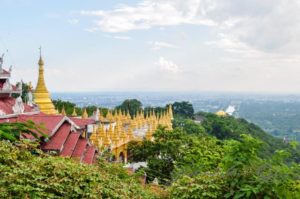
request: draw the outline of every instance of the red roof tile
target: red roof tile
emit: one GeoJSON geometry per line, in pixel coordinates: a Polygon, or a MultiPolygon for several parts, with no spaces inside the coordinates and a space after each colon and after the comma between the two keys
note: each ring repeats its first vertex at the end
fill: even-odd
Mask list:
{"type": "Polygon", "coordinates": [[[13,112],[12,107],[13,107],[15,103],[15,99],[11,97],[4,97],[6,98],[1,98],[0,103],[0,109],[6,114],[13,114],[13,112]]]}
{"type": "Polygon", "coordinates": [[[67,139],[69,134],[71,133],[71,124],[67,122],[65,122],[65,123],[61,125],[57,132],[53,135],[49,141],[42,146],[42,149],[45,150],[57,150],[61,151],[63,146],[63,145],[67,139]]]}
{"type": "Polygon", "coordinates": [[[84,163],[91,164],[93,163],[93,160],[96,150],[94,146],[88,146],[85,154],[83,160],[84,163]]]}
{"type": "Polygon", "coordinates": [[[15,117],[11,118],[2,118],[0,119],[0,123],[5,123],[10,122],[8,123],[17,122],[17,118],[15,117]]]}
{"type": "Polygon", "coordinates": [[[72,156],[74,158],[79,158],[80,160],[80,162],[82,158],[86,149],[87,144],[87,140],[84,138],[80,138],[77,143],[73,153],[72,156]]]}
{"type": "Polygon", "coordinates": [[[45,130],[47,131],[43,132],[49,135],[54,129],[58,127],[59,123],[61,122],[64,117],[65,116],[59,115],[48,115],[41,113],[34,115],[21,115],[18,117],[18,121],[23,122],[25,122],[29,120],[33,121],[35,124],[42,125],[47,129],[45,130]]]}
{"type": "Polygon", "coordinates": [[[80,136],[80,133],[75,132],[71,132],[73,133],[70,133],[63,147],[63,149],[60,155],[63,156],[71,156],[74,151],[75,148],[77,143],[80,136]]]}
{"type": "Polygon", "coordinates": [[[82,128],[84,128],[86,125],[91,124],[95,124],[95,120],[91,119],[84,119],[80,118],[70,117],[71,120],[78,126],[82,128]]]}

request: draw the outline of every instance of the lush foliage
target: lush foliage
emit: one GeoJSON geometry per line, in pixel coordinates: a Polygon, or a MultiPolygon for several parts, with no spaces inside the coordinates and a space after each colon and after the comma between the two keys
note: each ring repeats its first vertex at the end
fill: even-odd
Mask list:
{"type": "Polygon", "coordinates": [[[276,138],[265,132],[260,128],[256,124],[250,123],[243,119],[237,119],[233,117],[220,117],[210,113],[197,113],[205,117],[202,125],[208,134],[215,136],[219,139],[223,140],[230,139],[241,140],[240,134],[249,134],[258,139],[264,142],[262,148],[261,146],[260,155],[262,157],[268,157],[272,155],[276,150],[287,150],[291,155],[290,159],[292,159],[299,163],[300,161],[300,148],[294,149],[288,144],[284,143],[282,139],[276,138]]]}
{"type": "Polygon", "coordinates": [[[181,101],[183,102],[177,102],[173,103],[173,111],[175,115],[182,117],[189,118],[193,118],[194,114],[194,109],[192,104],[186,101],[181,101]]]}
{"type": "Polygon", "coordinates": [[[145,141],[141,143],[132,143],[129,147],[131,155],[131,159],[135,161],[147,161],[148,165],[144,170],[147,174],[148,183],[156,177],[161,184],[167,185],[172,198],[292,198],[300,198],[300,166],[291,159],[290,149],[297,146],[293,146],[286,145],[282,148],[271,148],[277,145],[270,145],[264,140],[268,135],[260,132],[261,130],[257,127],[242,120],[206,115],[205,121],[202,125],[196,124],[190,120],[175,120],[174,125],[175,129],[172,131],[167,131],[161,127],[154,135],[154,142],[145,141]],[[225,137],[217,137],[223,139],[217,139],[213,134],[222,131],[220,135],[225,137]],[[270,151],[265,149],[266,145],[269,146],[270,151]]]}
{"type": "Polygon", "coordinates": [[[1,123],[0,126],[0,140],[6,140],[15,141],[19,140],[22,134],[24,135],[25,134],[30,135],[38,139],[41,137],[47,138],[47,135],[43,133],[44,129],[44,127],[40,125],[36,125],[35,123],[31,121],[28,121],[23,123],[18,122],[14,123],[1,123]]]}
{"type": "Polygon", "coordinates": [[[78,116],[82,115],[84,109],[86,109],[87,112],[90,117],[94,112],[96,109],[100,109],[101,113],[105,116],[107,114],[108,110],[107,108],[103,108],[95,106],[89,106],[83,107],[81,108],[76,106],[76,104],[66,101],[64,101],[59,99],[57,100],[53,100],[53,105],[54,103],[55,109],[57,109],[60,113],[64,107],[65,110],[67,115],[72,115],[74,109],[74,107],[78,116]]]}
{"type": "Polygon", "coordinates": [[[133,116],[137,114],[137,112],[141,111],[142,109],[142,104],[139,100],[135,99],[128,99],[126,100],[120,105],[115,108],[118,109],[119,109],[123,111],[129,112],[131,116],[133,116]]]}
{"type": "Polygon", "coordinates": [[[154,198],[159,197],[146,187],[141,186],[138,178],[134,176],[130,176],[124,169],[117,165],[107,163],[100,160],[98,166],[91,166],[79,163],[67,158],[49,156],[44,154],[36,148],[36,144],[24,141],[20,142],[15,145],[7,141],[0,141],[0,198],[154,198]]]}
{"type": "Polygon", "coordinates": [[[199,168],[203,166],[203,170],[208,170],[216,167],[220,159],[222,153],[220,143],[216,138],[205,136],[199,136],[189,135],[182,130],[178,128],[172,131],[166,131],[164,127],[160,127],[154,135],[155,141],[153,142],[145,141],[141,143],[131,143],[129,146],[129,153],[132,154],[131,160],[136,161],[147,161],[149,167],[145,169],[148,176],[148,181],[152,181],[154,178],[158,178],[159,182],[167,185],[171,183],[174,178],[178,178],[184,173],[190,173],[191,175],[201,171],[199,168]]]}
{"type": "Polygon", "coordinates": [[[268,132],[275,136],[280,137],[287,137],[291,140],[297,139],[296,140],[300,141],[300,131],[299,133],[300,125],[300,104],[297,97],[291,97],[289,98],[279,99],[275,99],[275,97],[272,97],[273,100],[251,100],[244,102],[243,100],[238,111],[239,117],[245,118],[250,121],[258,125],[268,132]]]}

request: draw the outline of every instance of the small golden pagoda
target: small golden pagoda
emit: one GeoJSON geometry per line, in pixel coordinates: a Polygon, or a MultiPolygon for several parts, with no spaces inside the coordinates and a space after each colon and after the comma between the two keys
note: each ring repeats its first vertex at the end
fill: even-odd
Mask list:
{"type": "Polygon", "coordinates": [[[50,95],[46,87],[45,81],[44,78],[44,62],[41,55],[41,51],[40,53],[40,58],[38,63],[39,67],[39,75],[37,85],[35,90],[33,94],[34,94],[34,100],[35,104],[37,104],[41,112],[48,114],[57,114],[57,112],[51,100],[50,95]]]}
{"type": "Polygon", "coordinates": [[[226,117],[227,115],[227,113],[225,111],[221,110],[220,110],[214,114],[218,115],[216,116],[222,117],[226,117]]]}

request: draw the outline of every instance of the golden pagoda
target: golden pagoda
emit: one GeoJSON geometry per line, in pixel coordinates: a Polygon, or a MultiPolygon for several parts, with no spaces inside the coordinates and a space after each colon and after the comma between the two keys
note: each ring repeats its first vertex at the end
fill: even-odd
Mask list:
{"type": "Polygon", "coordinates": [[[75,106],[72,113],[72,117],[77,117],[76,107],[75,106]]]}
{"type": "Polygon", "coordinates": [[[226,117],[227,115],[227,113],[225,111],[221,110],[220,110],[214,114],[218,115],[216,116],[222,117],[226,117]]]}
{"type": "Polygon", "coordinates": [[[63,105],[61,112],[62,115],[66,116],[67,115],[65,109],[63,105]]]}
{"type": "Polygon", "coordinates": [[[84,108],[82,115],[82,119],[88,119],[89,116],[88,115],[86,108],[84,108]]]}
{"type": "Polygon", "coordinates": [[[34,94],[34,100],[35,104],[37,104],[41,112],[48,114],[57,114],[57,112],[51,100],[50,95],[46,87],[45,81],[44,78],[44,62],[41,55],[41,51],[40,53],[40,58],[38,63],[39,67],[39,75],[37,85],[35,90],[33,94],[34,94]]]}

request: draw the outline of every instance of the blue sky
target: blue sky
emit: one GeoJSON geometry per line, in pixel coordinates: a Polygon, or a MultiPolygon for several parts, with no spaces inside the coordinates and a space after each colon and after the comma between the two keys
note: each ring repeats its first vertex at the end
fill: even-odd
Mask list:
{"type": "Polygon", "coordinates": [[[22,79],[26,82],[32,81],[35,85],[37,78],[38,47],[42,45],[47,85],[50,91],[67,91],[71,92],[82,91],[235,91],[258,92],[280,92],[299,93],[300,83],[300,58],[299,53],[300,29],[299,2],[295,0],[179,0],[88,0],[84,1],[74,0],[42,0],[0,0],[1,9],[0,20],[0,52],[6,52],[4,65],[8,67],[13,64],[13,82],[22,79]]]}

